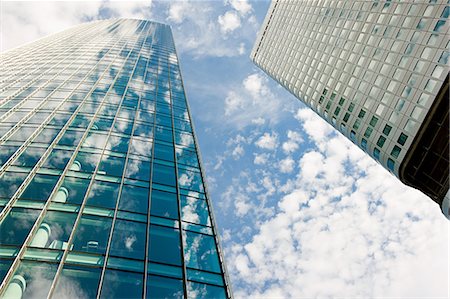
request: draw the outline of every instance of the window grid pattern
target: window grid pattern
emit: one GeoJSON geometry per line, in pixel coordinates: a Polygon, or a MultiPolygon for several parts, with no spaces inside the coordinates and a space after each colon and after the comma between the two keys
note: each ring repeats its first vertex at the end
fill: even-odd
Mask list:
{"type": "Polygon", "coordinates": [[[121,19],[87,23],[2,54],[0,84],[0,255],[1,292],[5,297],[19,289],[25,298],[30,295],[55,298],[79,296],[103,298],[139,297],[146,298],[176,297],[181,298],[227,298],[231,297],[211,208],[203,178],[196,142],[170,27],[149,21],[121,19]]]}
{"type": "Polygon", "coordinates": [[[284,1],[273,1],[259,34],[251,55],[252,60],[267,73],[331,124],[397,176],[400,165],[448,72],[449,49],[448,30],[450,8],[447,1],[442,0],[420,1],[382,1],[306,0],[302,1],[288,0],[284,1]]]}

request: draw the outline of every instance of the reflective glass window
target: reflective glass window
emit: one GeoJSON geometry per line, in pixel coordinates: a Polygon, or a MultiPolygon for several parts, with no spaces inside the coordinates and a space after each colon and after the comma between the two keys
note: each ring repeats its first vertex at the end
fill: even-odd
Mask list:
{"type": "Polygon", "coordinates": [[[192,298],[225,299],[227,298],[225,292],[224,288],[216,286],[193,282],[189,281],[187,286],[188,298],[192,298]]]}
{"type": "Polygon", "coordinates": [[[105,253],[112,221],[111,218],[102,217],[87,215],[83,215],[81,218],[80,223],[76,229],[75,234],[72,250],[96,253],[105,253]]]}
{"type": "Polygon", "coordinates": [[[158,163],[154,163],[157,161],[154,161],[153,166],[153,173],[152,182],[166,185],[175,186],[176,182],[175,171],[174,167],[169,166],[160,164],[158,163]]]}
{"type": "Polygon", "coordinates": [[[108,143],[107,141],[106,149],[109,150],[122,153],[126,153],[128,151],[129,143],[130,139],[126,137],[122,137],[111,135],[109,138],[108,143]]]}
{"type": "Polygon", "coordinates": [[[121,194],[121,198],[119,202],[119,209],[122,210],[134,212],[147,214],[149,195],[149,189],[130,185],[123,185],[121,194]]]}
{"type": "Polygon", "coordinates": [[[152,138],[153,136],[153,125],[151,124],[147,124],[137,123],[135,126],[135,128],[133,134],[135,136],[139,136],[145,138],[152,138]]]}
{"type": "Polygon", "coordinates": [[[61,186],[56,194],[51,200],[55,202],[65,203],[80,204],[82,202],[90,182],[90,179],[85,179],[73,177],[68,177],[66,176],[61,186]]]}
{"type": "Polygon", "coordinates": [[[110,182],[99,181],[95,180],[89,193],[87,201],[87,205],[109,208],[113,209],[116,205],[116,201],[118,196],[119,190],[119,184],[110,182]]]}
{"type": "Polygon", "coordinates": [[[153,143],[150,141],[140,139],[133,137],[132,140],[130,151],[131,154],[134,154],[143,156],[150,157],[152,153],[152,147],[153,143]]]}
{"type": "Polygon", "coordinates": [[[101,292],[100,298],[141,298],[143,290],[143,274],[134,273],[130,272],[126,272],[117,270],[107,269],[105,273],[104,279],[101,292]]]}
{"type": "Polygon", "coordinates": [[[53,149],[46,161],[44,162],[42,167],[49,168],[60,169],[64,169],[67,163],[72,155],[73,152],[67,150],[53,149]]]}
{"type": "Polygon", "coordinates": [[[126,257],[138,259],[144,259],[145,252],[146,232],[147,223],[142,223],[131,221],[117,219],[114,226],[114,230],[111,245],[110,251],[110,255],[115,256],[126,257]]]}
{"type": "Polygon", "coordinates": [[[188,267],[196,269],[209,271],[214,272],[220,272],[220,267],[214,237],[209,235],[200,234],[188,231],[183,231],[185,243],[184,249],[185,253],[184,253],[186,265],[188,267]]]}
{"type": "Polygon", "coordinates": [[[40,212],[39,210],[28,209],[18,208],[13,208],[5,218],[0,224],[0,244],[5,245],[5,244],[12,245],[22,245],[29,232],[31,228],[38,216],[40,212]]]}
{"type": "Polygon", "coordinates": [[[149,259],[152,261],[157,262],[177,265],[181,265],[181,259],[180,234],[179,230],[174,228],[155,225],[151,225],[149,235],[149,259]]]}
{"type": "Polygon", "coordinates": [[[162,144],[156,142],[154,145],[155,146],[154,151],[154,157],[157,159],[172,161],[174,161],[174,151],[173,146],[170,146],[162,144]]]}
{"type": "Polygon", "coordinates": [[[101,272],[101,268],[89,268],[71,265],[66,264],[62,270],[61,275],[58,280],[53,295],[54,298],[95,298],[97,294],[98,286],[101,272]]]}
{"type": "Polygon", "coordinates": [[[122,120],[117,119],[114,124],[112,131],[115,132],[124,133],[122,134],[130,135],[132,130],[133,123],[128,121],[122,120]]]}
{"type": "Polygon", "coordinates": [[[40,174],[36,174],[28,185],[27,187],[20,197],[21,198],[33,200],[40,200],[44,201],[47,200],[52,191],[55,186],[59,176],[46,175],[40,174]]]}
{"type": "Polygon", "coordinates": [[[27,175],[27,173],[9,172],[5,172],[0,177],[0,197],[9,198],[16,192],[18,188],[22,183],[27,175]]]}
{"type": "Polygon", "coordinates": [[[208,208],[207,204],[205,200],[181,195],[180,200],[181,198],[181,212],[182,220],[185,221],[199,224],[203,225],[210,226],[210,220],[208,212],[208,208]]]}
{"type": "Polygon", "coordinates": [[[108,132],[110,129],[113,122],[113,119],[111,118],[101,118],[97,117],[94,121],[92,128],[92,130],[95,130],[108,132]]]}
{"type": "Polygon", "coordinates": [[[105,154],[104,154],[101,161],[99,166],[98,173],[110,176],[122,177],[123,171],[125,164],[125,157],[120,157],[112,156],[105,154]]]}
{"type": "Polygon", "coordinates": [[[75,220],[77,215],[74,213],[67,213],[55,211],[47,211],[43,220],[40,224],[38,229],[35,234],[30,244],[31,247],[35,247],[57,249],[67,249],[67,242],[72,231],[75,220]]]}
{"type": "Polygon", "coordinates": [[[107,135],[98,133],[89,132],[88,136],[87,137],[84,141],[82,145],[82,147],[87,148],[92,148],[103,149],[105,145],[107,137],[107,135]]]}
{"type": "Polygon", "coordinates": [[[58,142],[57,144],[59,145],[76,146],[77,146],[80,141],[82,137],[84,132],[83,131],[67,130],[58,142]]]}
{"type": "Polygon", "coordinates": [[[177,158],[177,162],[183,164],[195,167],[199,167],[198,165],[197,154],[193,151],[188,150],[180,147],[177,147],[176,150],[177,158]]]}
{"type": "Polygon", "coordinates": [[[85,172],[89,173],[93,173],[96,167],[98,162],[99,162],[100,156],[99,154],[96,154],[84,152],[78,152],[78,153],[75,159],[70,168],[71,170],[85,172]]]}
{"type": "Polygon", "coordinates": [[[55,129],[48,128],[44,128],[33,141],[33,142],[49,144],[54,140],[56,136],[60,131],[55,129]]]}
{"type": "Polygon", "coordinates": [[[80,114],[78,114],[74,119],[70,125],[70,127],[81,128],[87,128],[90,122],[90,118],[87,117],[87,116],[80,114]]]}
{"type": "Polygon", "coordinates": [[[173,142],[172,128],[168,128],[160,126],[156,126],[155,131],[155,137],[156,139],[168,142],[173,142]]]}
{"type": "Polygon", "coordinates": [[[0,259],[0,280],[4,281],[3,280],[9,269],[13,261],[12,259],[0,259]]]}
{"type": "Polygon", "coordinates": [[[151,162],[134,159],[129,158],[127,162],[127,168],[126,166],[125,176],[129,178],[145,181],[149,181],[150,179],[150,163],[151,162]]]}
{"type": "Polygon", "coordinates": [[[147,281],[147,298],[151,299],[170,298],[184,298],[183,291],[183,285],[182,280],[163,277],[153,275],[149,275],[147,281]]]}
{"type": "Polygon", "coordinates": [[[5,293],[3,298],[17,298],[17,288],[23,287],[23,292],[21,298],[46,298],[49,291],[58,266],[57,264],[26,261],[22,261],[19,267],[15,272],[5,293]]]}
{"type": "Polygon", "coordinates": [[[14,165],[25,167],[34,167],[46,150],[46,148],[30,147],[29,147],[25,149],[25,150],[16,160],[13,164],[14,165]]]}
{"type": "Polygon", "coordinates": [[[173,193],[165,192],[153,189],[151,199],[151,215],[170,218],[174,219],[178,219],[178,208],[177,195],[173,193]]]}
{"type": "Polygon", "coordinates": [[[0,146],[0,165],[3,165],[14,153],[17,149],[18,147],[13,146],[9,146],[3,145],[4,146],[0,146]]]}
{"type": "Polygon", "coordinates": [[[203,192],[203,184],[200,172],[189,169],[180,168],[179,167],[178,172],[179,177],[178,182],[181,188],[189,189],[194,191],[203,192]]]}

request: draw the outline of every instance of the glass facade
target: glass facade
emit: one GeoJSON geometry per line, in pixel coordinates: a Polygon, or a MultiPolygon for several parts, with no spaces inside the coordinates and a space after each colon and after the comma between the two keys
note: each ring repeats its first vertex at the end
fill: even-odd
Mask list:
{"type": "MultiPolygon", "coordinates": [[[[253,62],[393,174],[409,185],[420,189],[441,205],[448,188],[449,169],[445,166],[436,166],[439,171],[430,170],[428,175],[433,181],[433,187],[428,189],[440,189],[431,193],[415,184],[408,183],[404,171],[423,134],[423,127],[436,117],[435,112],[441,98],[442,86],[448,81],[450,49],[448,35],[450,8],[448,0],[405,1],[391,0],[273,0],[257,38],[251,54],[253,62]]],[[[448,143],[432,151],[440,155],[448,150],[448,143]]],[[[447,164],[444,158],[440,164],[447,164]]],[[[419,155],[413,155],[423,160],[419,155]]]]}
{"type": "Polygon", "coordinates": [[[86,23],[27,45],[2,53],[0,83],[0,266],[1,296],[7,298],[231,298],[210,204],[205,186],[172,34],[169,26],[144,20],[120,19],[86,23]]]}

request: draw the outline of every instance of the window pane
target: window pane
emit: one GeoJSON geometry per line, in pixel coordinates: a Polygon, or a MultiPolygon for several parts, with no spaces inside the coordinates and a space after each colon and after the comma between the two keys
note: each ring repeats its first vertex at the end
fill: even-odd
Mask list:
{"type": "Polygon", "coordinates": [[[209,271],[214,272],[220,272],[219,260],[218,259],[214,237],[208,235],[198,234],[193,232],[187,231],[183,231],[185,246],[184,246],[186,266],[191,268],[209,271]]]}
{"type": "Polygon", "coordinates": [[[135,258],[140,259],[144,259],[145,252],[146,232],[146,224],[131,221],[121,220],[117,219],[114,228],[113,236],[111,244],[110,255],[117,256],[135,258]]]}
{"type": "Polygon", "coordinates": [[[227,298],[223,287],[208,285],[200,283],[188,282],[187,289],[189,299],[190,298],[221,299],[225,299],[227,298]]]}
{"type": "Polygon", "coordinates": [[[0,177],[0,197],[9,198],[16,192],[18,188],[25,179],[25,177],[28,175],[25,173],[10,172],[6,172],[1,176],[0,177]]]}
{"type": "Polygon", "coordinates": [[[48,168],[60,169],[64,169],[67,163],[72,155],[73,152],[65,150],[54,149],[51,153],[50,155],[45,162],[44,161],[43,167],[48,168]]]}
{"type": "Polygon", "coordinates": [[[141,298],[143,290],[143,275],[135,273],[115,270],[107,269],[105,275],[101,292],[100,298],[141,298]]]}
{"type": "Polygon", "coordinates": [[[149,259],[152,261],[166,263],[170,264],[181,265],[180,240],[179,230],[172,228],[159,226],[155,225],[150,225],[149,246],[149,259]]]}
{"type": "Polygon", "coordinates": [[[152,182],[166,185],[175,186],[176,184],[175,171],[174,167],[172,167],[164,165],[157,163],[153,163],[153,175],[152,182]]]}
{"type": "Polygon", "coordinates": [[[6,217],[0,224],[0,244],[17,245],[22,245],[29,232],[31,228],[38,216],[40,211],[38,210],[18,208],[13,208],[6,217]]]}
{"type": "Polygon", "coordinates": [[[153,189],[152,191],[151,204],[151,215],[165,217],[174,219],[178,219],[178,205],[177,198],[176,194],[172,193],[165,192],[153,189]]]}
{"type": "Polygon", "coordinates": [[[43,201],[47,200],[54,187],[56,183],[59,178],[59,176],[44,175],[40,174],[36,174],[32,180],[29,184],[24,192],[20,197],[21,198],[33,200],[39,200],[43,201]]]}
{"type": "Polygon", "coordinates": [[[30,147],[28,147],[17,159],[13,164],[14,165],[26,167],[34,167],[37,162],[42,156],[46,150],[46,148],[30,147]]]}
{"type": "Polygon", "coordinates": [[[157,143],[155,143],[155,145],[154,154],[155,158],[163,160],[174,161],[174,154],[173,147],[157,143]]]}
{"type": "Polygon", "coordinates": [[[100,279],[101,269],[95,268],[88,268],[76,266],[68,265],[66,264],[62,270],[61,275],[59,278],[55,288],[55,291],[52,297],[55,298],[95,298],[97,294],[99,279],[100,279]]]}
{"type": "Polygon", "coordinates": [[[126,153],[128,150],[129,142],[129,138],[116,136],[110,136],[108,142],[106,146],[106,149],[109,150],[122,153],[126,153]]]}
{"type": "Polygon", "coordinates": [[[100,156],[99,154],[88,153],[84,152],[79,152],[76,157],[70,168],[71,170],[85,172],[89,173],[93,173],[96,167],[98,162],[99,162],[100,156]]]}
{"type": "Polygon", "coordinates": [[[17,289],[25,285],[21,298],[46,298],[58,266],[57,264],[51,264],[26,261],[22,261],[19,267],[14,274],[12,279],[5,292],[4,298],[17,298],[17,289]]]}
{"type": "Polygon", "coordinates": [[[182,195],[181,198],[181,209],[182,220],[203,225],[210,226],[210,221],[207,204],[205,200],[189,197],[182,195]]]}
{"type": "Polygon", "coordinates": [[[157,299],[164,298],[183,298],[183,285],[182,280],[174,279],[167,278],[153,275],[149,275],[147,282],[147,298],[157,299]]]}
{"type": "Polygon", "coordinates": [[[52,211],[48,211],[45,216],[33,238],[30,244],[31,247],[49,248],[56,249],[65,249],[77,215],[74,213],[68,213],[52,211]]]}
{"type": "Polygon", "coordinates": [[[123,185],[122,189],[121,198],[119,202],[119,209],[134,212],[147,214],[148,206],[148,196],[149,191],[147,188],[143,188],[135,186],[127,185],[123,185]]]}
{"type": "Polygon", "coordinates": [[[75,235],[73,243],[73,250],[77,251],[81,251],[99,253],[105,253],[106,248],[112,220],[110,218],[94,216],[86,215],[82,215],[81,221],[79,225],[76,229],[75,235]]]}
{"type": "Polygon", "coordinates": [[[130,159],[129,157],[127,164],[126,173],[125,171],[125,176],[129,178],[145,181],[149,181],[150,179],[150,162],[134,159],[130,159]]]}
{"type": "Polygon", "coordinates": [[[116,201],[118,196],[119,188],[120,185],[115,183],[100,181],[94,181],[92,188],[89,193],[87,201],[87,205],[109,208],[113,209],[116,205],[116,201]]]}
{"type": "Polygon", "coordinates": [[[64,181],[63,181],[62,185],[55,196],[53,197],[52,201],[57,202],[66,203],[81,204],[86,192],[89,185],[90,181],[89,179],[84,179],[72,177],[65,177],[64,181]]]}
{"type": "Polygon", "coordinates": [[[118,157],[106,155],[103,155],[101,163],[100,162],[98,173],[111,176],[122,177],[123,171],[125,164],[125,158],[123,157],[118,157]]]}

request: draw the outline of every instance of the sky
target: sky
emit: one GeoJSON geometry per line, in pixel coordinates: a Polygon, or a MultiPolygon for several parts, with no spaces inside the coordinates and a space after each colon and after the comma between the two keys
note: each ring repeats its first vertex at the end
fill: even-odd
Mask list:
{"type": "Polygon", "coordinates": [[[221,1],[154,1],[100,2],[92,1],[70,2],[16,2],[0,1],[1,51],[7,50],[86,21],[116,17],[142,18],[171,24],[180,62],[184,82],[207,179],[208,188],[235,297],[240,298],[446,298],[450,297],[449,242],[449,221],[442,215],[439,206],[420,192],[404,185],[254,65],[248,57],[270,1],[250,1],[225,0],[221,1]]]}

